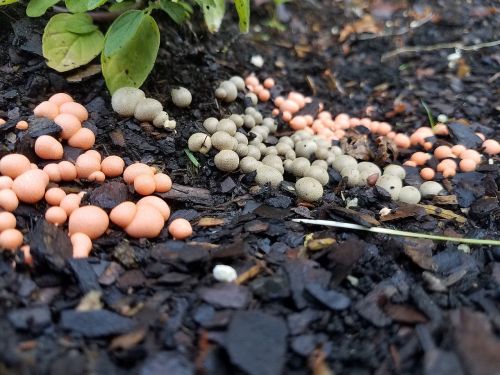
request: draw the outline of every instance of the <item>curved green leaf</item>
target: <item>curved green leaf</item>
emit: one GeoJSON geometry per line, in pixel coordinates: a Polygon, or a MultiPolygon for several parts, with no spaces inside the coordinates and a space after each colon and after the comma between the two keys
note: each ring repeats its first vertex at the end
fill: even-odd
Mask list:
{"type": "Polygon", "coordinates": [[[118,88],[127,86],[140,87],[144,82],[154,66],[160,43],[160,36],[158,27],[154,19],[149,15],[144,15],[142,21],[137,29],[135,34],[129,39],[127,43],[117,50],[111,55],[101,54],[102,70],[107,86],[111,93],[117,90],[118,88]]]}
{"type": "Polygon", "coordinates": [[[8,5],[19,1],[20,0],[0,0],[0,6],[4,5],[8,5]]]}
{"type": "Polygon", "coordinates": [[[239,27],[241,32],[245,32],[245,33],[249,31],[250,17],[250,0],[234,0],[235,5],[239,18],[239,27]]]}
{"type": "Polygon", "coordinates": [[[137,10],[130,10],[119,16],[111,25],[106,34],[104,49],[103,54],[108,57],[119,51],[126,44],[136,35],[146,15],[143,11],[137,10]]]}
{"type": "Polygon", "coordinates": [[[92,19],[87,15],[59,14],[52,17],[47,24],[45,28],[42,40],[42,44],[43,54],[47,61],[48,66],[60,72],[64,72],[86,64],[96,57],[102,51],[104,40],[104,36],[99,30],[95,30],[89,33],[83,34],[74,33],[68,30],[68,25],[73,23],[76,20],[87,19],[88,24],[92,25],[92,19]]]}
{"type": "Polygon", "coordinates": [[[26,10],[26,14],[30,17],[39,17],[43,15],[47,10],[49,8],[53,6],[61,0],[30,0],[29,4],[27,6],[26,10]]]}
{"type": "Polygon", "coordinates": [[[214,0],[214,5],[206,4],[202,5],[205,22],[207,26],[209,31],[213,33],[218,31],[222,22],[225,12],[225,0],[214,0]]]}
{"type": "Polygon", "coordinates": [[[83,13],[73,14],[71,21],[67,23],[66,30],[76,34],[87,34],[99,29],[98,27],[92,23],[91,17],[83,13]]]}
{"type": "Polygon", "coordinates": [[[182,23],[189,18],[193,11],[192,7],[187,3],[183,1],[177,1],[175,2],[171,0],[160,0],[160,8],[164,11],[178,24],[182,23]]]}
{"type": "Polygon", "coordinates": [[[68,10],[73,13],[80,13],[92,10],[106,3],[108,1],[106,0],[65,0],[65,4],[68,10]]]}

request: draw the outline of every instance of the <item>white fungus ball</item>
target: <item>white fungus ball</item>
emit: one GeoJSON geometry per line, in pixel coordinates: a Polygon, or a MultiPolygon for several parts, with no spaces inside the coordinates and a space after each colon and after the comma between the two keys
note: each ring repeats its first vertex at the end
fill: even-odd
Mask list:
{"type": "Polygon", "coordinates": [[[188,147],[190,151],[197,152],[201,152],[199,153],[205,154],[209,152],[212,146],[211,139],[207,134],[201,133],[193,133],[188,140],[188,147]]]}
{"type": "Polygon", "coordinates": [[[391,196],[392,200],[397,200],[399,196],[401,188],[402,188],[402,182],[400,178],[392,175],[389,175],[385,174],[380,177],[376,182],[376,186],[380,187],[386,190],[391,196]]]}
{"type": "Polygon", "coordinates": [[[295,189],[298,197],[305,201],[310,202],[315,202],[321,199],[323,195],[323,188],[321,184],[315,179],[311,177],[303,177],[298,180],[295,185],[295,189]]]}
{"type": "Polygon", "coordinates": [[[140,121],[153,121],[155,117],[163,111],[163,107],[161,103],[157,100],[152,98],[142,98],[137,104],[135,108],[134,115],[135,118],[140,121]]]}
{"type": "Polygon", "coordinates": [[[234,76],[229,79],[230,83],[231,82],[236,86],[237,90],[242,91],[246,90],[245,89],[245,83],[242,77],[238,76],[234,76]]]}
{"type": "Polygon", "coordinates": [[[317,166],[311,165],[311,166],[306,172],[304,176],[307,177],[311,177],[315,179],[319,182],[324,186],[328,184],[329,180],[329,176],[327,171],[323,168],[319,166],[317,166]]]}
{"type": "Polygon", "coordinates": [[[179,87],[171,90],[171,95],[173,103],[178,107],[183,108],[187,107],[191,104],[192,100],[192,96],[191,92],[187,89],[183,87],[179,87]]]}
{"type": "Polygon", "coordinates": [[[422,183],[419,189],[422,196],[423,197],[428,197],[432,196],[437,195],[442,191],[444,190],[444,188],[441,184],[434,181],[427,181],[423,183],[422,183]]]}
{"type": "Polygon", "coordinates": [[[397,177],[401,179],[402,181],[406,176],[406,172],[404,168],[402,166],[394,164],[390,164],[384,168],[384,175],[392,175],[397,177]]]}
{"type": "Polygon", "coordinates": [[[421,195],[420,191],[416,188],[412,186],[406,186],[401,189],[399,194],[398,201],[405,203],[412,204],[417,204],[419,203],[421,199],[421,195]]]}
{"type": "Polygon", "coordinates": [[[141,90],[136,88],[130,87],[122,87],[114,92],[112,96],[111,102],[113,110],[121,116],[126,117],[130,117],[134,115],[134,112],[138,102],[145,98],[145,93],[141,90]]]}
{"type": "Polygon", "coordinates": [[[256,183],[260,185],[264,185],[268,183],[273,187],[278,187],[283,180],[283,175],[279,171],[272,167],[260,163],[256,170],[256,175],[255,179],[256,183]]]}
{"type": "Polygon", "coordinates": [[[258,166],[262,163],[260,162],[251,156],[244,156],[240,161],[239,167],[243,173],[250,173],[256,171],[258,166]]]}
{"type": "Polygon", "coordinates": [[[237,278],[237,274],[236,270],[232,267],[227,265],[216,265],[213,270],[213,276],[215,280],[223,282],[232,282],[236,280],[237,278]]]}
{"type": "Polygon", "coordinates": [[[219,121],[214,117],[210,117],[206,119],[205,119],[203,123],[203,126],[208,133],[211,134],[215,133],[217,128],[217,125],[219,121]]]}
{"type": "Polygon", "coordinates": [[[357,163],[356,159],[351,156],[347,155],[337,155],[334,160],[333,163],[333,168],[339,172],[348,167],[357,169],[357,163]]]}
{"type": "Polygon", "coordinates": [[[234,171],[238,168],[240,160],[236,152],[229,150],[223,150],[216,154],[214,158],[214,162],[217,168],[222,171],[226,172],[230,172],[234,171]]]}

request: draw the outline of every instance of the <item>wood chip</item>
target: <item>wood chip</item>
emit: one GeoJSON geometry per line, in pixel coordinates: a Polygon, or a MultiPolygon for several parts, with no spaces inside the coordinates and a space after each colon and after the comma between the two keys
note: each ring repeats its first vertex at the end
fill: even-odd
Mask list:
{"type": "Polygon", "coordinates": [[[203,217],[198,221],[197,225],[203,227],[211,227],[223,225],[225,221],[223,219],[208,217],[203,217]]]}
{"type": "Polygon", "coordinates": [[[431,205],[419,205],[419,206],[424,208],[428,214],[440,217],[444,219],[451,220],[461,224],[463,224],[467,222],[466,218],[453,212],[449,210],[443,209],[439,207],[431,205]]]}

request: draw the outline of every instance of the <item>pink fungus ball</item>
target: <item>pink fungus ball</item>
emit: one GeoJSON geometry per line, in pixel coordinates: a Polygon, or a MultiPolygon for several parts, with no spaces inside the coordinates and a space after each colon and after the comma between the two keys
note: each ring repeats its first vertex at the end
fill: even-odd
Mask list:
{"type": "Polygon", "coordinates": [[[169,233],[171,234],[174,239],[178,240],[182,240],[187,238],[191,236],[192,234],[192,227],[188,220],[182,218],[178,218],[178,219],[173,220],[170,224],[168,228],[169,233]]]}

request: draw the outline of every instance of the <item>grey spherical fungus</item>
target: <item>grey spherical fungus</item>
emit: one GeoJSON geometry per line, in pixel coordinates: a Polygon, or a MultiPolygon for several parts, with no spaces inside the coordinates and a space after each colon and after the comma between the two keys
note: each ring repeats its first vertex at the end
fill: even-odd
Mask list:
{"type": "Polygon", "coordinates": [[[216,154],[214,158],[214,162],[217,168],[222,171],[226,172],[230,172],[234,171],[238,168],[240,160],[238,156],[235,151],[229,150],[223,150],[216,154]]]}
{"type": "Polygon", "coordinates": [[[267,146],[266,145],[262,143],[259,143],[255,146],[258,147],[261,153],[261,156],[262,154],[263,156],[266,151],[267,150],[267,146]]]}
{"type": "Polygon", "coordinates": [[[227,133],[222,131],[216,131],[211,137],[212,146],[218,150],[233,150],[236,146],[238,143],[236,139],[227,133]]]}
{"type": "Polygon", "coordinates": [[[260,185],[264,185],[269,183],[273,187],[278,187],[283,180],[283,175],[279,171],[274,168],[264,164],[260,164],[256,170],[256,175],[255,179],[256,183],[260,185]]]}
{"type": "Polygon", "coordinates": [[[271,154],[266,156],[262,159],[262,163],[269,166],[274,168],[280,172],[282,175],[284,172],[283,163],[280,157],[276,155],[271,154]]]}
{"type": "Polygon", "coordinates": [[[246,114],[243,116],[244,122],[244,126],[249,129],[252,129],[256,124],[254,117],[251,115],[246,114]]]}
{"type": "Polygon", "coordinates": [[[330,154],[328,149],[324,147],[318,146],[317,150],[315,152],[315,156],[317,159],[326,160],[330,154]]]}
{"type": "Polygon", "coordinates": [[[141,90],[136,88],[130,87],[122,87],[113,93],[111,102],[113,110],[121,116],[125,117],[129,117],[134,115],[135,109],[138,103],[143,99],[145,99],[145,93],[141,90]]]}
{"type": "Polygon", "coordinates": [[[256,160],[260,160],[261,158],[261,152],[259,148],[257,147],[252,145],[248,145],[248,156],[250,156],[256,159],[256,160]]]}
{"type": "Polygon", "coordinates": [[[250,101],[252,105],[256,106],[258,103],[258,98],[256,94],[252,93],[247,93],[245,96],[246,99],[250,101]]]}
{"type": "Polygon", "coordinates": [[[284,171],[288,173],[292,173],[292,171],[293,161],[288,159],[287,159],[283,161],[283,163],[284,171]]]}
{"type": "Polygon", "coordinates": [[[304,141],[300,141],[295,144],[295,151],[297,156],[301,157],[310,158],[316,151],[318,147],[316,143],[314,141],[310,140],[302,140],[304,141]]]}
{"type": "Polygon", "coordinates": [[[153,125],[158,128],[162,128],[165,127],[166,122],[169,120],[169,116],[165,111],[161,111],[153,120],[153,125]]]}
{"type": "Polygon", "coordinates": [[[178,107],[183,108],[187,107],[191,104],[192,100],[192,96],[190,91],[187,89],[183,87],[179,87],[171,90],[171,95],[173,103],[178,107]]]}
{"type": "Polygon", "coordinates": [[[323,195],[323,188],[321,184],[315,179],[310,177],[303,177],[298,180],[295,185],[295,189],[298,197],[303,200],[309,202],[315,202],[321,199],[323,195]]]}
{"type": "Polygon", "coordinates": [[[244,134],[237,132],[236,132],[234,136],[234,137],[238,142],[239,143],[243,144],[248,145],[248,139],[244,134]]]}
{"type": "Polygon", "coordinates": [[[226,91],[226,96],[222,99],[226,102],[232,102],[237,99],[237,94],[238,94],[236,85],[233,82],[229,81],[225,81],[220,84],[219,88],[221,88],[226,91]]]}
{"type": "Polygon", "coordinates": [[[343,155],[344,154],[342,150],[339,146],[335,146],[331,147],[331,150],[335,156],[343,155]]]}
{"type": "Polygon", "coordinates": [[[400,178],[392,175],[383,175],[376,181],[376,186],[380,187],[386,190],[391,196],[392,200],[397,200],[399,196],[400,191],[402,187],[402,182],[400,178]]]}
{"type": "Polygon", "coordinates": [[[227,97],[227,93],[225,89],[221,87],[218,87],[215,91],[215,97],[220,100],[222,100],[227,97]]]}
{"type": "Polygon", "coordinates": [[[244,157],[248,155],[248,145],[240,143],[238,143],[238,144],[234,150],[240,157],[244,157]]]}
{"type": "Polygon", "coordinates": [[[278,155],[278,152],[275,146],[267,146],[265,150],[263,154],[263,155],[267,156],[268,155],[278,155]]]}
{"type": "Polygon", "coordinates": [[[317,166],[323,168],[325,170],[329,169],[328,168],[328,165],[326,161],[324,160],[319,160],[319,159],[312,162],[311,166],[317,166]]]}
{"type": "Polygon", "coordinates": [[[358,169],[360,172],[367,171],[369,172],[369,175],[375,174],[382,175],[382,173],[380,169],[376,164],[369,162],[360,162],[358,165],[358,169]]]}
{"type": "Polygon", "coordinates": [[[242,77],[238,76],[234,76],[229,79],[230,83],[231,82],[236,86],[237,90],[242,91],[246,90],[245,89],[245,83],[242,77]]]}
{"type": "Polygon", "coordinates": [[[419,189],[422,196],[423,197],[428,197],[440,194],[444,189],[444,187],[440,184],[434,181],[427,181],[423,183],[422,183],[419,189]]]}
{"type": "Polygon", "coordinates": [[[250,156],[244,156],[240,161],[240,168],[243,173],[249,173],[254,172],[261,163],[261,162],[250,156]]]}
{"type": "Polygon", "coordinates": [[[229,116],[229,119],[233,121],[236,125],[239,128],[243,126],[244,122],[243,118],[241,115],[237,114],[233,114],[229,116]]]}
{"type": "Polygon", "coordinates": [[[144,98],[139,100],[135,108],[134,115],[135,118],[140,121],[153,121],[156,116],[163,111],[163,106],[158,100],[150,98],[144,98]]]}
{"type": "Polygon", "coordinates": [[[218,122],[220,121],[214,117],[210,117],[206,119],[205,119],[203,123],[203,126],[209,134],[212,134],[216,132],[218,122]]]}
{"type": "Polygon", "coordinates": [[[336,155],[335,160],[334,160],[332,165],[335,170],[339,171],[339,172],[348,167],[357,169],[357,163],[356,159],[351,156],[347,155],[336,155]]]}
{"type": "Polygon", "coordinates": [[[216,127],[216,131],[223,131],[227,133],[232,136],[236,135],[237,127],[233,120],[227,119],[223,119],[218,122],[218,123],[216,127]]]}
{"type": "Polygon", "coordinates": [[[275,147],[277,151],[278,155],[286,155],[286,153],[292,149],[289,144],[280,142],[278,142],[275,147]]]}
{"type": "Polygon", "coordinates": [[[273,118],[267,117],[265,118],[264,118],[262,122],[262,126],[264,126],[268,128],[271,133],[274,133],[277,129],[277,125],[273,118]]]}
{"type": "Polygon", "coordinates": [[[390,164],[384,168],[384,175],[392,175],[397,177],[401,179],[403,181],[406,176],[406,172],[404,168],[402,166],[394,164],[390,164]]]}
{"type": "Polygon", "coordinates": [[[380,174],[376,172],[375,174],[372,170],[366,169],[362,171],[361,171],[359,177],[360,175],[360,184],[363,185],[375,185],[376,182],[380,176],[380,174]]]}
{"type": "Polygon", "coordinates": [[[412,204],[417,204],[421,201],[421,196],[420,191],[416,188],[412,186],[406,186],[402,188],[401,188],[398,199],[398,201],[405,203],[412,204]]]}
{"type": "Polygon", "coordinates": [[[279,138],[278,143],[283,143],[288,144],[292,149],[295,145],[295,142],[293,141],[291,137],[287,136],[283,136],[279,138]]]}
{"type": "Polygon", "coordinates": [[[311,165],[309,160],[303,157],[299,157],[294,160],[293,159],[292,169],[292,173],[297,177],[303,177],[311,165]]]}
{"type": "Polygon", "coordinates": [[[249,142],[249,144],[258,146],[257,145],[262,143],[263,142],[263,138],[261,134],[255,133],[250,132],[249,135],[251,139],[249,142]]]}
{"type": "Polygon", "coordinates": [[[251,129],[250,133],[257,134],[261,136],[263,140],[267,139],[267,138],[269,134],[269,129],[265,127],[258,125],[260,126],[255,126],[255,127],[251,129]]]}
{"type": "Polygon", "coordinates": [[[294,135],[297,135],[300,139],[301,140],[308,140],[312,138],[312,136],[308,131],[304,130],[299,130],[295,132],[294,135]]]}
{"type": "Polygon", "coordinates": [[[190,151],[197,152],[204,154],[208,153],[212,146],[211,139],[207,134],[201,133],[193,133],[188,140],[188,147],[190,151]]]}
{"type": "Polygon", "coordinates": [[[306,177],[310,177],[315,179],[319,182],[324,186],[329,183],[329,176],[327,171],[323,168],[319,166],[315,166],[311,165],[311,167],[306,171],[305,176],[306,177]]]}
{"type": "Polygon", "coordinates": [[[286,152],[285,157],[286,159],[291,160],[292,160],[292,161],[296,159],[296,154],[294,150],[290,150],[286,152]]]}
{"type": "Polygon", "coordinates": [[[341,170],[340,173],[342,177],[346,177],[347,179],[347,185],[350,187],[360,186],[363,185],[363,184],[360,177],[360,173],[357,167],[350,167],[348,166],[341,170]]]}

